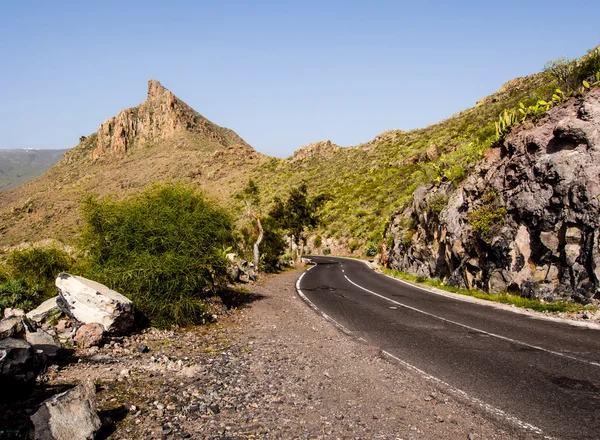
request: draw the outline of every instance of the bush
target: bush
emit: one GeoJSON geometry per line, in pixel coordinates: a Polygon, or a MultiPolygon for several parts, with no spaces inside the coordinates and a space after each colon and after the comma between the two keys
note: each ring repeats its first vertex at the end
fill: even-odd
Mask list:
{"type": "Polygon", "coordinates": [[[20,308],[27,311],[33,309],[43,301],[43,291],[37,288],[30,288],[23,278],[18,280],[8,280],[0,284],[0,311],[7,307],[20,308]]]}
{"type": "Polygon", "coordinates": [[[507,211],[504,207],[500,206],[496,193],[493,191],[488,191],[483,198],[484,204],[480,208],[468,213],[467,218],[468,222],[472,228],[475,235],[485,242],[489,242],[496,226],[503,224],[506,218],[507,211]]]}
{"type": "Polygon", "coordinates": [[[349,249],[351,253],[352,253],[359,248],[359,243],[355,240],[351,240],[348,244],[349,249]]]}
{"type": "Polygon", "coordinates": [[[261,267],[264,272],[276,272],[279,265],[279,259],[287,247],[287,244],[283,238],[283,233],[278,226],[276,221],[271,217],[267,216],[262,219],[262,224],[264,233],[264,237],[259,247],[261,255],[261,267]]]}
{"type": "Polygon", "coordinates": [[[28,248],[11,252],[7,260],[7,268],[13,280],[23,280],[29,287],[39,290],[43,293],[41,300],[52,297],[57,293],[55,285],[55,280],[60,272],[68,272],[73,265],[73,260],[66,252],[54,247],[48,248],[28,248]]]}
{"type": "Polygon", "coordinates": [[[327,247],[323,249],[323,254],[326,255],[330,255],[331,253],[331,249],[328,247],[327,247]]]}
{"type": "Polygon", "coordinates": [[[314,240],[313,243],[315,248],[320,248],[322,244],[322,237],[319,235],[317,235],[314,240]]]}
{"type": "Polygon", "coordinates": [[[378,244],[372,241],[366,244],[364,252],[367,257],[373,257],[377,255],[378,251],[378,244]]]}
{"type": "Polygon", "coordinates": [[[219,285],[225,282],[227,274],[227,261],[225,255],[232,240],[232,222],[228,213],[196,192],[182,185],[156,185],[139,195],[121,202],[116,202],[110,199],[98,200],[92,197],[86,199],[83,204],[83,215],[85,222],[81,244],[87,252],[87,259],[80,268],[83,274],[129,296],[137,307],[149,320],[151,324],[163,328],[175,325],[186,325],[206,322],[207,312],[203,299],[215,293],[219,285]]]}

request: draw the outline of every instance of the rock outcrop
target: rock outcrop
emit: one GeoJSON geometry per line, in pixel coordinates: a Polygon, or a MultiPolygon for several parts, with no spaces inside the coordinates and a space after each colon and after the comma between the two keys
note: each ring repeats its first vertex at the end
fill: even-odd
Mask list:
{"type": "Polygon", "coordinates": [[[234,147],[254,151],[234,132],[226,128],[220,127],[203,117],[155,80],[150,80],[148,84],[148,99],[136,107],[122,110],[118,115],[109,119],[100,125],[97,135],[96,147],[91,153],[91,159],[97,159],[106,155],[114,155],[122,158],[129,151],[159,142],[181,133],[194,133],[223,147],[234,147]]]}
{"type": "Polygon", "coordinates": [[[294,152],[293,156],[289,159],[291,163],[305,160],[313,157],[330,155],[341,149],[341,147],[333,143],[329,140],[323,141],[309,144],[300,148],[294,152]]]}
{"type": "Polygon", "coordinates": [[[102,324],[106,333],[121,334],[128,332],[134,325],[134,312],[132,302],[121,294],[99,283],[82,277],[61,273],[57,278],[55,283],[59,290],[58,305],[64,313],[84,324],[97,323],[102,324]]]}
{"type": "Polygon", "coordinates": [[[518,127],[501,143],[488,151],[485,158],[470,176],[456,188],[450,183],[420,188],[415,192],[412,206],[392,218],[386,234],[388,247],[383,256],[389,266],[419,276],[441,278],[451,285],[493,291],[509,291],[550,301],[560,299],[589,303],[600,296],[600,89],[596,87],[584,96],[552,109],[536,123],[518,127]]]}

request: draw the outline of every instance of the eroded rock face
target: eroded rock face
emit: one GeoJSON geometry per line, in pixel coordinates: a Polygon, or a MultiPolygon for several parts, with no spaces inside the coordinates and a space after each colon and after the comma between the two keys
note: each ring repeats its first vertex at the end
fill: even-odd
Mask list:
{"type": "Polygon", "coordinates": [[[600,87],[589,92],[584,98],[553,109],[536,124],[516,128],[502,144],[490,150],[471,176],[455,188],[449,183],[419,189],[415,192],[413,205],[407,210],[392,217],[387,233],[389,242],[394,243],[384,256],[390,266],[412,274],[445,279],[449,284],[498,292],[508,290],[527,296],[549,299],[574,299],[585,304],[600,296],[600,98],[600,87]],[[473,214],[486,209],[499,215],[496,220],[489,222],[489,232],[484,236],[473,228],[473,214]]]}
{"type": "Polygon", "coordinates": [[[148,84],[148,99],[136,107],[122,110],[118,115],[109,119],[101,124],[97,133],[97,145],[91,154],[92,160],[107,155],[122,157],[130,150],[148,145],[157,141],[164,140],[178,133],[187,132],[198,133],[224,147],[237,147],[254,151],[236,134],[231,130],[218,126],[200,115],[157,81],[151,79],[148,84]]]}
{"type": "Polygon", "coordinates": [[[133,304],[129,299],[117,292],[97,282],[81,277],[62,273],[57,278],[55,283],[59,290],[59,296],[57,303],[63,312],[84,324],[97,323],[102,324],[106,333],[121,334],[128,332],[134,325],[134,315],[133,304]]]}
{"type": "Polygon", "coordinates": [[[35,429],[35,438],[39,440],[90,440],[94,439],[101,426],[101,422],[97,412],[95,385],[92,380],[87,380],[71,390],[58,394],[43,402],[37,412],[31,416],[35,429]]]}

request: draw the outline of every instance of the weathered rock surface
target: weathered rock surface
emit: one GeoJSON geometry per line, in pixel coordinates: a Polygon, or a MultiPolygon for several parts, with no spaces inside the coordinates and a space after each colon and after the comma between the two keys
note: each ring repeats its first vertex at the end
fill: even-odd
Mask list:
{"type": "Polygon", "coordinates": [[[122,334],[130,330],[134,323],[134,312],[132,302],[121,294],[97,282],[81,277],[63,273],[58,276],[55,283],[60,292],[57,303],[63,312],[84,324],[95,323],[101,323],[107,333],[122,334]]]}
{"type": "Polygon", "coordinates": [[[412,206],[392,217],[387,233],[387,242],[392,244],[383,257],[389,266],[416,275],[444,279],[450,285],[494,291],[513,291],[525,296],[549,300],[566,299],[587,303],[600,297],[600,88],[595,88],[583,97],[554,108],[535,124],[517,127],[503,142],[488,151],[485,158],[470,176],[456,188],[450,183],[420,188],[415,192],[412,206]],[[476,215],[486,229],[473,229],[476,215]]]}
{"type": "Polygon", "coordinates": [[[26,315],[28,319],[37,323],[42,323],[53,319],[57,319],[62,315],[62,310],[58,307],[57,302],[58,297],[54,297],[45,301],[36,308],[27,313],[26,315]]]}
{"type": "Polygon", "coordinates": [[[80,348],[88,348],[99,345],[103,339],[104,327],[102,324],[96,323],[90,323],[82,326],[78,329],[75,335],[74,340],[80,348]]]}
{"type": "Polygon", "coordinates": [[[34,350],[30,344],[24,340],[12,338],[0,339],[0,399],[5,401],[13,398],[20,397],[32,387],[37,376],[37,360],[34,350]]]}
{"type": "Polygon", "coordinates": [[[97,413],[95,386],[93,380],[87,380],[74,388],[44,401],[36,413],[30,416],[35,428],[35,439],[40,440],[82,440],[93,439],[102,425],[97,413]]]}
{"type": "Polygon", "coordinates": [[[131,150],[140,147],[186,132],[197,133],[223,147],[229,147],[242,150],[246,153],[251,153],[255,151],[233,131],[216,125],[199,114],[155,80],[150,80],[148,84],[148,99],[136,107],[124,109],[116,116],[105,121],[100,127],[97,134],[97,145],[91,154],[91,159],[96,159],[108,154],[121,157],[131,150]]]}

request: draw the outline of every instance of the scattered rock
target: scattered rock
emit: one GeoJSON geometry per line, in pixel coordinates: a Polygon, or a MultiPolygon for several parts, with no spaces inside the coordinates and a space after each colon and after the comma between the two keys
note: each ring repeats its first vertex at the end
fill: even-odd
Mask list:
{"type": "Polygon", "coordinates": [[[4,309],[4,318],[15,317],[21,317],[25,315],[24,311],[22,309],[18,308],[12,308],[8,307],[4,309]]]}
{"type": "Polygon", "coordinates": [[[104,332],[104,326],[99,323],[93,322],[88,324],[85,324],[78,329],[75,335],[74,340],[77,345],[82,348],[88,348],[99,345],[102,341],[104,332]]]}
{"type": "Polygon", "coordinates": [[[35,332],[26,332],[26,341],[31,344],[36,351],[42,353],[47,361],[52,361],[57,358],[62,347],[61,343],[52,335],[42,330],[38,330],[35,332]]]}
{"type": "Polygon", "coordinates": [[[36,308],[27,313],[27,317],[32,321],[38,323],[42,323],[52,321],[57,321],[62,314],[62,310],[58,307],[57,302],[58,296],[52,298],[45,301],[40,305],[36,308]]]}
{"type": "Polygon", "coordinates": [[[23,396],[23,394],[29,392],[35,381],[38,371],[38,362],[33,347],[26,341],[20,339],[8,338],[0,340],[0,400],[12,400],[23,396]]]}
{"type": "Polygon", "coordinates": [[[7,338],[17,338],[22,339],[25,335],[25,328],[22,317],[15,316],[11,316],[0,320],[0,339],[7,338]]]}
{"type": "Polygon", "coordinates": [[[40,440],[81,440],[94,439],[101,426],[101,422],[97,412],[95,386],[93,380],[87,380],[74,388],[55,396],[43,402],[38,411],[31,416],[35,429],[35,439],[40,440]]]}
{"type": "Polygon", "coordinates": [[[85,324],[94,323],[99,323],[103,325],[106,332],[116,334],[126,333],[133,327],[134,321],[133,304],[129,299],[117,292],[97,282],[80,277],[62,273],[56,280],[56,285],[59,289],[60,294],[57,303],[63,312],[81,322],[85,324]]]}
{"type": "Polygon", "coordinates": [[[140,353],[146,353],[150,351],[150,349],[147,345],[143,344],[137,344],[136,347],[136,351],[138,351],[140,353]]]}

